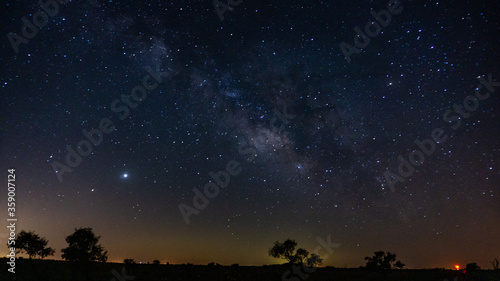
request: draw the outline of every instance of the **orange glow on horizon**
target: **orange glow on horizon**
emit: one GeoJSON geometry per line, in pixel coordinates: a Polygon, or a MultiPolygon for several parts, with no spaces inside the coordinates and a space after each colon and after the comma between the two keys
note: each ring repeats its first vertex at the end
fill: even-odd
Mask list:
{"type": "Polygon", "coordinates": [[[456,270],[460,270],[460,266],[459,265],[455,265],[456,270]]]}

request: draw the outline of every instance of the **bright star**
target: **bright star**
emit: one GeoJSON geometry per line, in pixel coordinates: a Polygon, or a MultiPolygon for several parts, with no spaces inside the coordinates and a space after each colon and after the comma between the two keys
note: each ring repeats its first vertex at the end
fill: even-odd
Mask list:
{"type": "Polygon", "coordinates": [[[122,178],[127,178],[128,176],[127,172],[126,174],[125,172],[122,176],[122,178]]]}

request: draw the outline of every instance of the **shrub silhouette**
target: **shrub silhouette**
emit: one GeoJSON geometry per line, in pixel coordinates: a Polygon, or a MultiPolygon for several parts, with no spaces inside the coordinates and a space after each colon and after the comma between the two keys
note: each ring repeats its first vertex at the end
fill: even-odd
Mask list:
{"type": "Polygon", "coordinates": [[[400,261],[396,261],[396,254],[391,253],[389,252],[385,253],[384,251],[376,251],[378,252],[374,252],[374,256],[370,257],[367,257],[363,258],[367,261],[366,264],[366,269],[376,271],[386,271],[390,270],[394,268],[400,268],[402,269],[405,265],[400,261]]]}
{"type": "Polygon", "coordinates": [[[480,269],[479,265],[477,263],[473,262],[474,263],[469,263],[467,264],[465,269],[466,271],[466,273],[471,273],[476,271],[480,269]]]}

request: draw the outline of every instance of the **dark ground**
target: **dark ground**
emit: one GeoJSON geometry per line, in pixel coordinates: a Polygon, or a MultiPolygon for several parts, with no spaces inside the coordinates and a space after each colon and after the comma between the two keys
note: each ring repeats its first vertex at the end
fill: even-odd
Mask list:
{"type": "MultiPolygon", "coordinates": [[[[400,281],[454,281],[456,277],[458,281],[500,281],[500,271],[482,270],[471,273],[466,273],[450,270],[439,269],[417,270],[395,270],[386,274],[365,271],[360,269],[320,268],[308,275],[304,274],[301,279],[297,276],[289,275],[282,279],[283,274],[291,268],[287,266],[213,266],[197,265],[169,265],[139,264],[125,265],[121,263],[93,263],[90,272],[90,280],[97,281],[126,281],[130,280],[139,281],[174,280],[188,281],[193,280],[211,280],[224,281],[228,280],[275,281],[285,280],[296,281],[304,280],[313,281],[331,280],[348,281],[400,281]]],[[[39,280],[48,281],[72,281],[71,267],[69,263],[62,261],[44,260],[33,263],[38,270],[39,280]]],[[[28,260],[16,260],[16,274],[8,272],[7,260],[2,257],[0,268],[0,281],[16,280],[37,281],[28,260]]],[[[81,272],[76,280],[84,280],[81,272]]]]}

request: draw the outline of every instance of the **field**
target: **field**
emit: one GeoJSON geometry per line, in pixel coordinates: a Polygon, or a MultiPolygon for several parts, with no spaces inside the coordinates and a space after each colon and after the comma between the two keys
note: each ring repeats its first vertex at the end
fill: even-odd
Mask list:
{"type": "MultiPolygon", "coordinates": [[[[283,280],[298,281],[302,280],[315,281],[331,280],[346,281],[450,281],[458,280],[475,281],[500,281],[500,271],[482,270],[471,273],[440,269],[416,270],[395,270],[387,273],[367,272],[362,269],[320,268],[308,274],[303,272],[301,276],[288,275],[283,279],[283,274],[292,268],[284,265],[268,266],[219,266],[195,265],[135,264],[125,265],[121,263],[93,263],[91,267],[89,280],[98,281],[123,281],[127,280],[142,281],[153,281],[180,280],[184,281],[197,280],[207,281],[212,280],[222,281],[237,280],[260,281],[278,281],[283,280]]],[[[71,265],[65,261],[44,260],[37,260],[32,265],[37,268],[39,281],[72,281],[71,265]]],[[[38,281],[28,260],[16,260],[16,274],[8,272],[7,259],[1,259],[1,265],[0,280],[38,281]]],[[[80,272],[75,280],[81,281],[85,280],[80,272]]]]}

